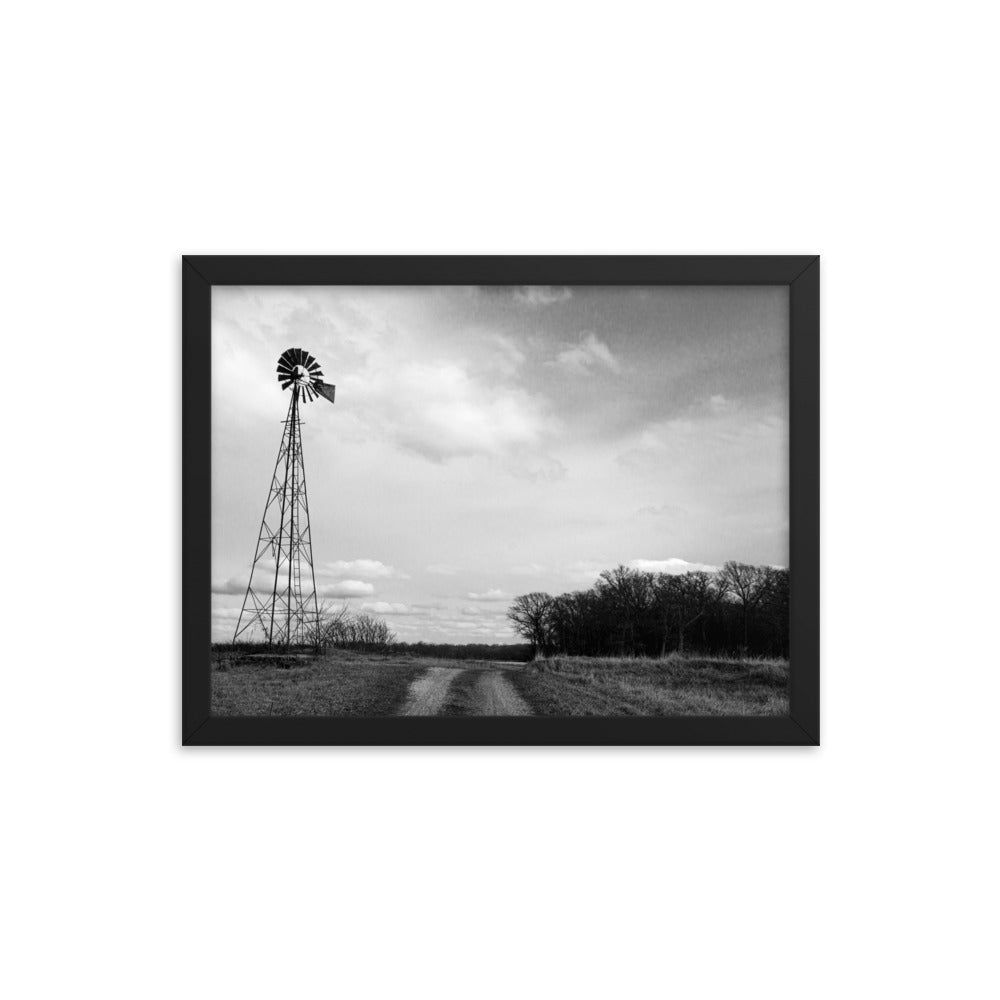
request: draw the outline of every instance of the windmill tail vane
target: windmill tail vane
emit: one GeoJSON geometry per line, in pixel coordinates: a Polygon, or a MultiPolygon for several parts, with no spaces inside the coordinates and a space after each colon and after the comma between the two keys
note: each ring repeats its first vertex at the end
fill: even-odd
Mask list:
{"type": "Polygon", "coordinates": [[[290,348],[282,353],[277,366],[278,381],[283,391],[290,390],[290,399],[282,437],[262,518],[248,584],[233,641],[261,636],[270,645],[290,645],[308,642],[310,632],[319,619],[305,470],[301,436],[300,406],[321,396],[333,403],[336,386],[325,383],[320,365],[310,353],[300,348],[290,348]]]}

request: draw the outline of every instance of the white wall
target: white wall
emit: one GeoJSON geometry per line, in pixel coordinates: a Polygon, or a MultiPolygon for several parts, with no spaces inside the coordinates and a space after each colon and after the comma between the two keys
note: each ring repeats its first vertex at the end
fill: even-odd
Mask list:
{"type": "Polygon", "coordinates": [[[995,989],[996,820],[995,715],[996,414],[996,30],[988,4],[537,4],[217,4],[23,4],[5,14],[3,208],[6,471],[4,718],[3,980],[11,997],[653,997],[980,997],[995,989]],[[179,739],[179,254],[230,252],[822,252],[823,262],[823,748],[818,750],[184,750],[179,739]]]}

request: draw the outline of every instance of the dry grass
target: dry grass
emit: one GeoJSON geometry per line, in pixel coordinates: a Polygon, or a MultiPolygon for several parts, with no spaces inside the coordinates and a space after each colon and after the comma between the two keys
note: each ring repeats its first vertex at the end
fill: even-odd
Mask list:
{"type": "MultiPolygon", "coordinates": [[[[661,660],[571,657],[553,657],[503,672],[537,715],[558,716],[780,715],[788,712],[788,663],[781,660],[740,660],[674,654],[661,660]]],[[[213,651],[212,714],[230,716],[346,716],[375,717],[397,715],[405,702],[410,684],[430,666],[463,669],[453,682],[442,715],[464,715],[474,711],[474,687],[484,669],[497,667],[480,661],[336,651],[320,656],[307,653],[251,652],[221,648],[213,651]]]]}
{"type": "Polygon", "coordinates": [[[690,716],[781,715],[788,713],[788,661],[759,659],[737,660],[727,658],[671,655],[662,659],[559,657],[538,660],[510,677],[516,688],[537,714],[557,716],[657,716],[686,715],[690,716]]]}
{"type": "Polygon", "coordinates": [[[396,715],[404,701],[410,684],[431,662],[404,657],[336,651],[324,655],[253,653],[212,650],[212,714],[223,716],[353,716],[374,717],[396,715]]]}

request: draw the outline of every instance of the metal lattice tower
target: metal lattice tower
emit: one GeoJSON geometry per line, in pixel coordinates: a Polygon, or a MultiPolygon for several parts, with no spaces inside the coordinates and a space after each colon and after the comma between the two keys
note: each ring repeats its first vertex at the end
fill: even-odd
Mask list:
{"type": "Polygon", "coordinates": [[[289,349],[282,354],[278,364],[278,379],[284,389],[292,389],[281,442],[262,519],[248,585],[233,641],[243,636],[246,641],[261,635],[268,644],[292,645],[307,642],[309,629],[318,622],[319,612],[314,572],[305,469],[301,437],[300,406],[321,395],[333,403],[335,387],[324,383],[319,365],[309,353],[301,349],[289,349]]]}

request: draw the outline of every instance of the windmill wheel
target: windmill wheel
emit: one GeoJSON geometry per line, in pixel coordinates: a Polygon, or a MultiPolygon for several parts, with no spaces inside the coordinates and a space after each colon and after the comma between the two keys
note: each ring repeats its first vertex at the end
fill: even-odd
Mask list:
{"type": "Polygon", "coordinates": [[[311,402],[319,392],[319,386],[323,385],[323,375],[319,364],[313,356],[303,349],[291,348],[282,353],[279,359],[277,369],[278,380],[284,390],[293,386],[298,389],[300,398],[305,402],[311,402]]]}

